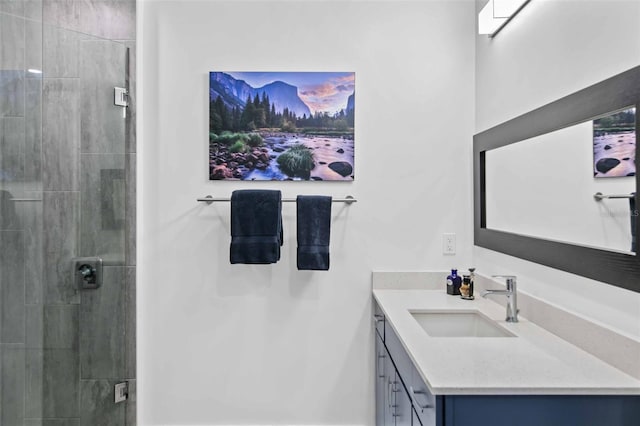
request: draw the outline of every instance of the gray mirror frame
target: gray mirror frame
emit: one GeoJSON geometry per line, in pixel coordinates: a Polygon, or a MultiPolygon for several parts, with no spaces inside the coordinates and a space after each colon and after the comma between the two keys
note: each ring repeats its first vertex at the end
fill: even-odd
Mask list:
{"type": "MultiPolygon", "coordinates": [[[[474,245],[482,247],[633,291],[640,292],[640,254],[610,251],[494,230],[486,228],[486,204],[485,155],[486,151],[512,144],[593,119],[604,114],[633,106],[640,112],[640,65],[622,73],[477,134],[473,137],[474,199],[474,245]]],[[[640,168],[640,149],[636,149],[635,162],[640,168]]],[[[635,173],[636,188],[640,190],[640,173],[635,173]]],[[[635,216],[636,229],[640,231],[640,217],[635,216]]],[[[639,123],[636,119],[636,135],[640,135],[639,123]]],[[[636,191],[636,205],[640,205],[638,193],[636,191]]]]}

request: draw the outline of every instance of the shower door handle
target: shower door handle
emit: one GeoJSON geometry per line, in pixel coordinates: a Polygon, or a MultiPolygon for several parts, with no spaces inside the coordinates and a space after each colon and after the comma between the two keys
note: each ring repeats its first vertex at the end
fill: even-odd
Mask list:
{"type": "Polygon", "coordinates": [[[126,118],[127,113],[127,109],[129,105],[129,94],[128,89],[120,87],[114,87],[114,105],[122,107],[122,118],[126,118]]]}
{"type": "Polygon", "coordinates": [[[125,108],[129,106],[129,94],[127,89],[126,88],[118,87],[114,87],[114,105],[118,106],[125,107],[125,108]]]}

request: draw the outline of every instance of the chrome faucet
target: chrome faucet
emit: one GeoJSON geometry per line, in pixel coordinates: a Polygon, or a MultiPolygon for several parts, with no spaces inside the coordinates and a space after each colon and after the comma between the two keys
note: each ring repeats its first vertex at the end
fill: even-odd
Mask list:
{"type": "Polygon", "coordinates": [[[482,297],[487,297],[488,295],[495,294],[505,295],[507,298],[507,303],[506,322],[518,322],[518,313],[519,311],[517,307],[517,293],[516,276],[502,275],[493,275],[492,278],[504,278],[506,281],[506,290],[499,290],[493,289],[482,291],[482,297]]]}

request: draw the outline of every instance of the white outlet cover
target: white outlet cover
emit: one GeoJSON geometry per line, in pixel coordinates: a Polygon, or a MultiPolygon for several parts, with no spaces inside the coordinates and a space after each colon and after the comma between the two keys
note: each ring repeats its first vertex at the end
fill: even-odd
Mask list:
{"type": "Polygon", "coordinates": [[[455,254],[456,252],[456,234],[454,233],[444,233],[442,243],[443,241],[443,254],[455,254]]]}

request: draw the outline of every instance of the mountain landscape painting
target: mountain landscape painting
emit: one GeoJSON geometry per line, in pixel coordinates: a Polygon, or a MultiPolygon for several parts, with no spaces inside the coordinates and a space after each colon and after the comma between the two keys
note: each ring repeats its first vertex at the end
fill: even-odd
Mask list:
{"type": "Polygon", "coordinates": [[[355,74],[351,72],[209,72],[209,180],[232,180],[255,181],[274,180],[319,181],[354,181],[354,171],[355,74]]]}

